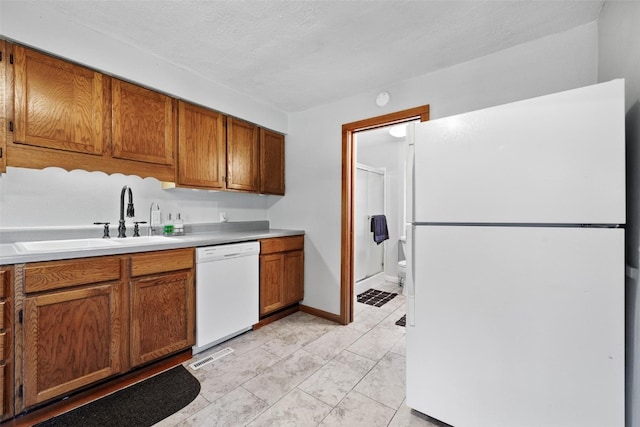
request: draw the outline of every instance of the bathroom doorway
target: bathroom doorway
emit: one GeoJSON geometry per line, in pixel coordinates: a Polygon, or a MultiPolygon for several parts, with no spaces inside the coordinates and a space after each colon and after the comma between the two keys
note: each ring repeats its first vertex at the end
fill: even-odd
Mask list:
{"type": "Polygon", "coordinates": [[[355,197],[354,185],[356,177],[356,149],[355,136],[359,132],[387,127],[416,120],[425,121],[429,119],[429,105],[418,107],[342,125],[343,140],[342,149],[342,209],[341,220],[342,224],[341,241],[341,268],[340,317],[341,324],[347,324],[353,321],[355,294],[354,267],[355,197]]]}

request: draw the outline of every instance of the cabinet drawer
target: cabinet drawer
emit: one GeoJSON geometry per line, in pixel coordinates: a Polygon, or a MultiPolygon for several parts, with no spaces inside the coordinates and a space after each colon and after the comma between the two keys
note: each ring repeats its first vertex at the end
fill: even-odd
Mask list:
{"type": "Polygon", "coordinates": [[[261,240],[260,241],[261,248],[260,253],[263,254],[283,252],[295,250],[302,250],[304,247],[304,236],[293,236],[291,237],[274,238],[261,240]]]}
{"type": "Polygon", "coordinates": [[[189,269],[193,268],[194,262],[194,250],[190,248],[184,249],[170,250],[146,253],[133,256],[131,262],[131,276],[135,277],[152,274],[189,269]]]}
{"type": "Polygon", "coordinates": [[[37,292],[87,284],[92,284],[109,281],[119,280],[121,276],[121,258],[117,257],[101,257],[97,258],[87,258],[27,264],[24,270],[25,293],[37,292]]]}

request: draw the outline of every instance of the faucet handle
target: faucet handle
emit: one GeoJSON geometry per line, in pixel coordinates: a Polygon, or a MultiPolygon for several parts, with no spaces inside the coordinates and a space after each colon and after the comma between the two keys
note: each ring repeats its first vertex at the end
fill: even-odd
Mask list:
{"type": "Polygon", "coordinates": [[[140,237],[139,230],[139,224],[145,224],[148,222],[146,221],[138,221],[134,222],[134,232],[133,237],[140,237]]]}
{"type": "Polygon", "coordinates": [[[110,223],[108,222],[95,222],[92,224],[97,225],[102,225],[104,226],[103,231],[103,238],[110,238],[109,231],[109,227],[110,223]]]}

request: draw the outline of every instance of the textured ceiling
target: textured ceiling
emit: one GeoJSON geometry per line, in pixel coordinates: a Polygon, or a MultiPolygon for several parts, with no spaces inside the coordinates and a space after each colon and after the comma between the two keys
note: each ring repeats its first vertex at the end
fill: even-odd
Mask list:
{"type": "Polygon", "coordinates": [[[215,1],[126,1],[34,0],[42,14],[61,15],[71,20],[177,65],[207,79],[238,90],[287,112],[298,111],[370,90],[379,90],[394,82],[426,73],[597,20],[603,1],[257,1],[253,0],[215,1]]]}

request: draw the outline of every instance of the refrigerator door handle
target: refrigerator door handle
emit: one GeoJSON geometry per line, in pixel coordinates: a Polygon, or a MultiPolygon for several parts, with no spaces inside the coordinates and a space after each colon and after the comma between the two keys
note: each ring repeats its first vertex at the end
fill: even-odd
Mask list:
{"type": "Polygon", "coordinates": [[[406,320],[409,326],[415,326],[415,297],[414,252],[414,234],[415,227],[411,224],[406,224],[406,249],[407,269],[405,283],[407,293],[406,306],[406,320]]]}

